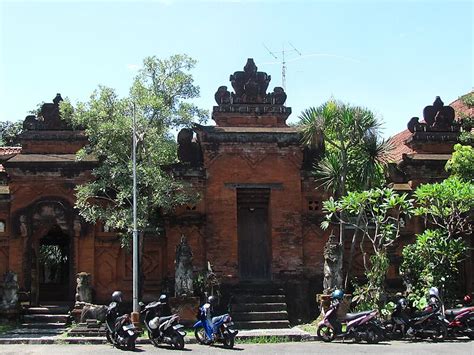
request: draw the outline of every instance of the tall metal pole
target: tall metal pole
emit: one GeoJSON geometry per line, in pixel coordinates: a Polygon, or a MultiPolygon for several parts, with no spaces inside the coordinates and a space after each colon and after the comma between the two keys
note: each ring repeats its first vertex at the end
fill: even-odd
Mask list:
{"type": "Polygon", "coordinates": [[[132,166],[133,174],[133,312],[140,312],[138,301],[138,285],[139,279],[138,266],[138,242],[137,219],[137,187],[136,164],[136,125],[135,108],[135,104],[133,104],[133,135],[132,152],[133,168],[132,166]]]}

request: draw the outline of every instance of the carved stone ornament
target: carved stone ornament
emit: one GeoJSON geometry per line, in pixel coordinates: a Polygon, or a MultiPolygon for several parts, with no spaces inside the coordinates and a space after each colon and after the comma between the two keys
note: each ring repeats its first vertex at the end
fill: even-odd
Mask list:
{"type": "Polygon", "coordinates": [[[76,282],[77,280],[76,292],[75,297],[76,303],[91,303],[92,301],[92,289],[90,280],[91,276],[89,273],[83,272],[77,273],[77,277],[76,282]]]}
{"type": "Polygon", "coordinates": [[[72,129],[67,125],[66,121],[62,120],[60,116],[59,104],[63,100],[59,92],[54,99],[52,103],[44,103],[41,108],[37,116],[33,115],[30,115],[25,118],[23,125],[24,130],[59,130],[72,129]]]}
{"type": "Polygon", "coordinates": [[[17,274],[12,271],[7,271],[4,276],[3,296],[0,304],[0,308],[3,310],[13,309],[17,308],[18,304],[18,293],[19,287],[17,278],[17,274]]]}
{"type": "Polygon", "coordinates": [[[252,58],[249,57],[243,71],[237,71],[232,74],[229,79],[235,92],[231,93],[227,90],[227,86],[220,86],[215,94],[215,99],[218,105],[237,104],[260,104],[283,105],[286,100],[286,94],[282,87],[275,87],[273,92],[267,94],[267,89],[271,80],[271,76],[264,72],[259,72],[252,58]]]}
{"type": "Polygon", "coordinates": [[[180,243],[176,246],[175,277],[175,294],[177,297],[182,296],[193,296],[193,273],[192,258],[193,254],[185,236],[182,234],[180,243]]]}
{"type": "Polygon", "coordinates": [[[433,104],[425,107],[423,111],[423,118],[426,123],[420,123],[418,117],[411,118],[407,125],[408,130],[412,133],[416,131],[445,130],[452,130],[458,126],[455,121],[455,113],[454,109],[450,106],[445,106],[442,100],[437,96],[433,104]]]}
{"type": "Polygon", "coordinates": [[[328,294],[333,291],[333,290],[342,286],[343,278],[342,274],[343,250],[342,246],[339,242],[338,238],[333,234],[331,234],[328,239],[325,245],[323,254],[324,256],[324,275],[323,284],[324,294],[328,294]]]}

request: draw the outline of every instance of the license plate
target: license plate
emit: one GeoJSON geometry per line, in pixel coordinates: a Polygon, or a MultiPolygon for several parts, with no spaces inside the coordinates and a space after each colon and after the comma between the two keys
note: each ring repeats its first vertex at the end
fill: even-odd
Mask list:
{"type": "Polygon", "coordinates": [[[125,331],[134,329],[135,328],[134,324],[128,324],[130,325],[123,326],[123,328],[125,331]]]}

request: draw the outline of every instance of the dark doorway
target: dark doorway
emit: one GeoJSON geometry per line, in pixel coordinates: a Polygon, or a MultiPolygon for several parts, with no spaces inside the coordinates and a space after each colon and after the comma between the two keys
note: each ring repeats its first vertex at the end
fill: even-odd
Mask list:
{"type": "Polygon", "coordinates": [[[38,266],[39,302],[56,301],[66,301],[69,297],[70,251],[69,252],[70,240],[68,235],[64,233],[57,224],[40,240],[37,255],[38,266]]]}
{"type": "Polygon", "coordinates": [[[241,280],[265,280],[270,278],[271,272],[270,268],[271,260],[269,231],[268,208],[270,193],[270,189],[237,189],[237,207],[238,237],[239,271],[241,280]]]}

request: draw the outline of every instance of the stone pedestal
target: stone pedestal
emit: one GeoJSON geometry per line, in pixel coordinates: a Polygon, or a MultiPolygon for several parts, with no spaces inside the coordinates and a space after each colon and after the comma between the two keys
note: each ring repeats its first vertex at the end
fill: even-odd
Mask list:
{"type": "Polygon", "coordinates": [[[196,316],[199,305],[199,297],[193,297],[181,296],[179,297],[174,297],[170,298],[170,306],[173,313],[177,313],[180,317],[180,323],[188,327],[193,325],[196,321],[196,316]]]}

